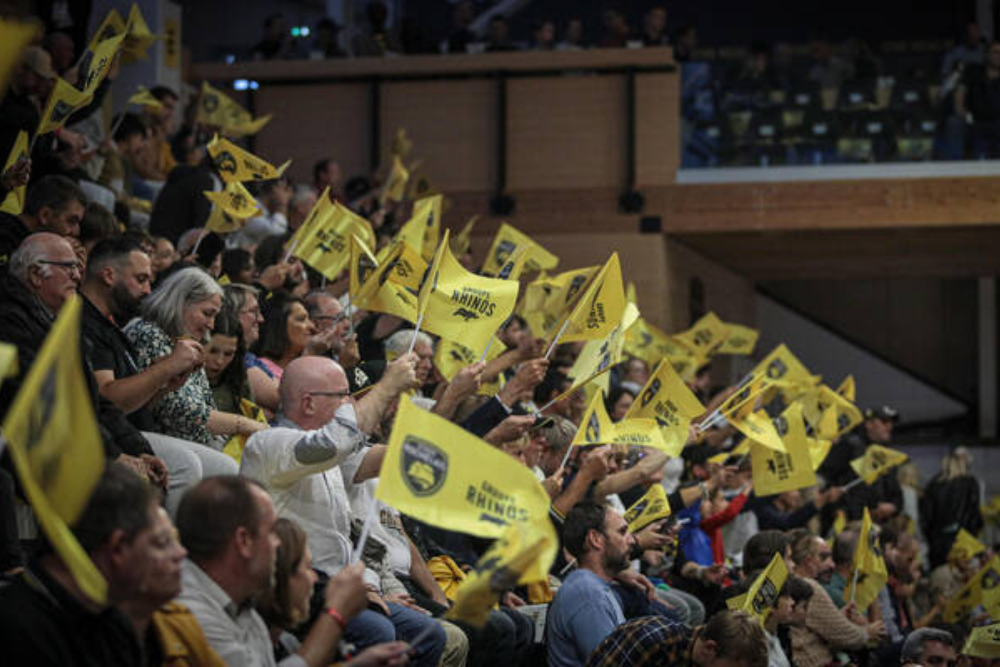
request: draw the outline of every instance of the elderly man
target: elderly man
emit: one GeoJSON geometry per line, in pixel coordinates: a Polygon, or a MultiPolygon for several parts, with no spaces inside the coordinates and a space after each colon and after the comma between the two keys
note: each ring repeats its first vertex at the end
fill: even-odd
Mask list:
{"type": "Polygon", "coordinates": [[[356,338],[350,334],[350,322],[348,318],[348,314],[341,305],[339,300],[326,291],[313,291],[304,298],[310,320],[316,324],[318,332],[327,332],[332,337],[330,351],[334,358],[346,370],[354,367],[360,360],[356,338]]]}
{"type": "MultiPolygon", "coordinates": [[[[242,457],[241,474],[262,483],[273,497],[279,515],[295,520],[306,531],[315,569],[330,577],[348,565],[352,554],[351,513],[347,487],[378,475],[385,449],[382,445],[367,447],[364,433],[374,429],[392,402],[415,384],[416,355],[407,353],[388,366],[382,379],[355,406],[345,373],[338,363],[323,357],[308,356],[295,359],[286,368],[279,386],[281,413],[274,427],[250,437],[242,457]]],[[[372,601],[388,612],[388,617],[366,610],[347,624],[346,639],[361,647],[397,639],[412,640],[423,637],[414,647],[416,665],[436,665],[445,647],[445,631],[425,615],[376,596],[372,601]]],[[[368,572],[365,579],[377,588],[378,575],[368,572]]]]}

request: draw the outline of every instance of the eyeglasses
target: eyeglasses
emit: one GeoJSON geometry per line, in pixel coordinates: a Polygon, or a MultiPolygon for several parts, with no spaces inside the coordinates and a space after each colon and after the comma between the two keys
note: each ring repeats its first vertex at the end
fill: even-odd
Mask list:
{"type": "Polygon", "coordinates": [[[58,266],[72,273],[73,271],[82,272],[82,267],[80,263],[75,261],[62,261],[39,259],[35,263],[46,265],[58,266]]]}
{"type": "Polygon", "coordinates": [[[344,399],[350,397],[351,395],[350,391],[306,391],[305,394],[316,396],[330,396],[339,398],[344,399]]]}
{"type": "Polygon", "coordinates": [[[331,324],[335,324],[346,319],[347,315],[346,311],[342,311],[336,315],[331,316],[329,315],[318,315],[311,318],[312,320],[317,322],[322,321],[329,320],[331,324]]]}

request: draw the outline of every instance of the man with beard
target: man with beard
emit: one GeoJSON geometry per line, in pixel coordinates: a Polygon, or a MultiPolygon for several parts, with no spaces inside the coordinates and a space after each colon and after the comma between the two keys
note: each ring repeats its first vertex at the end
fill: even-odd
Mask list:
{"type": "Polygon", "coordinates": [[[91,251],[84,281],[80,289],[84,302],[82,325],[84,335],[91,348],[89,355],[100,394],[115,404],[144,435],[158,457],[162,458],[169,473],[167,509],[174,515],[184,491],[205,476],[236,473],[235,462],[219,452],[160,434],[161,429],[147,407],[163,393],[176,388],[204,362],[201,343],[186,339],[177,339],[173,352],[142,372],[138,370],[131,344],[120,329],[138,314],[139,302],[150,292],[151,260],[135,239],[119,236],[99,242],[91,251]]]}
{"type": "Polygon", "coordinates": [[[548,666],[553,667],[566,667],[583,665],[596,647],[619,626],[626,622],[619,600],[612,588],[612,581],[629,567],[628,556],[635,542],[622,516],[605,504],[591,501],[578,503],[568,514],[563,529],[563,546],[577,561],[577,569],[568,576],[559,590],[550,608],[548,618],[548,666]]]}

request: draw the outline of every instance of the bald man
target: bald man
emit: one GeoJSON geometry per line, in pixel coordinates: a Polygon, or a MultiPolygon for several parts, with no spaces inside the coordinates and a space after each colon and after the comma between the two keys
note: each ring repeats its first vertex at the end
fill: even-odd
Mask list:
{"type": "MultiPolygon", "coordinates": [[[[314,568],[331,578],[348,565],[352,552],[351,529],[352,516],[347,488],[377,476],[385,450],[385,445],[368,446],[364,433],[372,431],[392,403],[404,391],[416,386],[416,355],[410,352],[388,365],[382,379],[356,404],[349,391],[348,380],[341,366],[330,358],[314,356],[299,357],[286,367],[279,386],[281,410],[273,428],[256,433],[250,438],[242,456],[240,474],[260,482],[271,495],[279,516],[295,520],[306,532],[314,568]]],[[[389,617],[365,610],[347,624],[345,639],[361,648],[387,641],[424,637],[414,648],[416,665],[436,665],[446,645],[444,630],[427,617],[401,605],[383,602],[389,617]]],[[[381,577],[367,569],[365,581],[377,589],[381,577]]]]}

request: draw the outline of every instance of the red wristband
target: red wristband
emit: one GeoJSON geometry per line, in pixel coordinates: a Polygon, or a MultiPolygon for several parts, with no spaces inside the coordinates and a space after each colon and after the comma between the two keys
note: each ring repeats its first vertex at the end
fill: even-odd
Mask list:
{"type": "Polygon", "coordinates": [[[325,611],[331,617],[335,620],[340,627],[342,631],[346,631],[346,627],[347,623],[344,618],[335,608],[331,607],[327,607],[325,611]]]}

